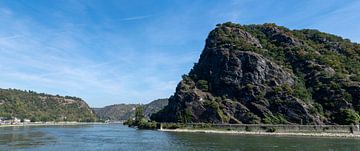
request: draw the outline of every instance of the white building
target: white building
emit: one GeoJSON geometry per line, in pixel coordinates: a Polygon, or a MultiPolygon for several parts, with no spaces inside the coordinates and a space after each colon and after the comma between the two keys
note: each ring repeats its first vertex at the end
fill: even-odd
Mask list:
{"type": "Polygon", "coordinates": [[[13,123],[16,124],[17,124],[21,122],[21,120],[15,117],[14,116],[13,123]]]}
{"type": "Polygon", "coordinates": [[[24,119],[24,123],[30,123],[32,121],[29,119],[24,119]]]}

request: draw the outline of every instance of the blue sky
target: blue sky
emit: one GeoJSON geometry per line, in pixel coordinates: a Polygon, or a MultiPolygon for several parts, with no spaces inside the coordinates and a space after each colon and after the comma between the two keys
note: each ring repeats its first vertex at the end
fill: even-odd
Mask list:
{"type": "Polygon", "coordinates": [[[208,32],[214,28],[216,24],[228,21],[236,22],[242,24],[259,24],[271,22],[294,29],[313,28],[342,36],[356,42],[360,42],[360,1],[350,0],[309,0],[305,1],[293,0],[282,1],[276,0],[217,0],[145,0],[141,1],[105,0],[61,0],[57,1],[49,0],[0,0],[0,88],[13,88],[31,90],[53,94],[76,96],[80,97],[87,101],[90,106],[97,107],[120,103],[146,103],[158,98],[166,98],[173,94],[174,90],[182,75],[187,73],[198,59],[204,45],[208,32]]]}

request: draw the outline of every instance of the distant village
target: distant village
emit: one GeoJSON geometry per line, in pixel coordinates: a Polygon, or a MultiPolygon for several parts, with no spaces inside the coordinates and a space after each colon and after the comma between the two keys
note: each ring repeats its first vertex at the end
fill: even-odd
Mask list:
{"type": "Polygon", "coordinates": [[[10,117],[12,118],[6,117],[0,117],[0,125],[14,125],[27,124],[31,122],[31,120],[29,119],[20,119],[16,117],[10,117]]]}
{"type": "Polygon", "coordinates": [[[14,126],[31,125],[68,125],[79,124],[79,122],[75,121],[68,121],[58,122],[52,121],[42,122],[38,121],[36,122],[29,119],[22,119],[15,117],[0,117],[0,126],[14,126]]]}

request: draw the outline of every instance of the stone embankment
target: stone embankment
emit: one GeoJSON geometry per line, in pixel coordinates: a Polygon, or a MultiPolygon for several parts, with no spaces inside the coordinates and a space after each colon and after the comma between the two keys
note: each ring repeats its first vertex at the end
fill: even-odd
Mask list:
{"type": "Polygon", "coordinates": [[[313,136],[336,137],[356,137],[360,138],[360,130],[359,125],[279,125],[257,124],[206,124],[202,123],[182,124],[175,124],[179,126],[175,127],[174,124],[167,123],[161,123],[159,131],[182,132],[188,132],[211,133],[236,134],[253,135],[268,135],[291,136],[313,136]],[[165,126],[165,125],[172,125],[171,129],[165,126]]]}

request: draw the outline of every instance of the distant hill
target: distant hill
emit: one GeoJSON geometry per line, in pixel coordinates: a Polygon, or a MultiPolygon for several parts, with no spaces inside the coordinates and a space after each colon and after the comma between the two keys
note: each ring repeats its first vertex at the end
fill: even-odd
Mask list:
{"type": "Polygon", "coordinates": [[[338,36],[310,29],[292,30],[275,24],[251,25],[243,25],[230,23],[218,24],[215,29],[211,31],[198,61],[190,71],[188,75],[184,75],[182,81],[180,81],[173,96],[169,97],[169,105],[159,112],[153,115],[152,119],[159,122],[185,122],[234,123],[256,124],[260,123],[271,124],[357,124],[360,120],[360,45],[338,36]]]}
{"type": "Polygon", "coordinates": [[[25,118],[30,119],[33,121],[86,121],[88,122],[96,120],[96,117],[92,110],[89,107],[87,103],[80,98],[75,97],[54,95],[47,94],[41,93],[37,93],[33,91],[27,91],[12,89],[0,89],[0,117],[15,117],[23,119],[25,118]]]}
{"type": "Polygon", "coordinates": [[[144,106],[144,113],[146,117],[150,117],[151,115],[152,114],[157,112],[165,107],[168,103],[168,99],[158,99],[156,100],[155,100],[145,105],[144,106]]]}
{"type": "MultiPolygon", "coordinates": [[[[134,117],[135,113],[135,108],[142,105],[138,104],[114,104],[116,105],[112,105],[101,108],[93,108],[93,109],[98,117],[105,120],[107,119],[112,120],[126,120],[132,117],[134,117]]],[[[148,104],[143,105],[144,107],[144,112],[146,117],[150,117],[150,115],[160,110],[169,103],[167,99],[159,99],[153,101],[148,104]]]]}
{"type": "Polygon", "coordinates": [[[141,105],[135,104],[116,104],[112,105],[106,106],[102,108],[93,108],[93,109],[98,117],[101,119],[108,120],[106,119],[113,120],[124,120],[129,118],[134,115],[135,108],[141,105]]]}

